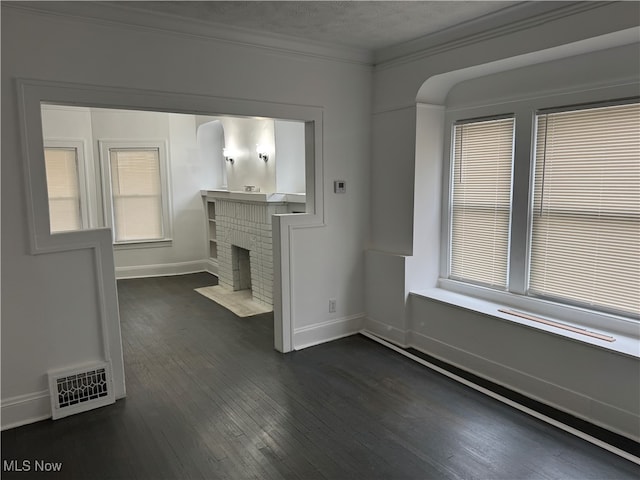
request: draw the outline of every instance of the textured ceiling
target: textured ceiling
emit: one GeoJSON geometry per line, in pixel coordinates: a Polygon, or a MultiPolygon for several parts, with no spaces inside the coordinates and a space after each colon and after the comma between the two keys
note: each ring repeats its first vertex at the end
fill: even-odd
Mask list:
{"type": "Polygon", "coordinates": [[[129,1],[117,3],[123,6],[145,10],[254,31],[297,37],[313,41],[374,50],[386,47],[424,36],[508,7],[521,2],[507,1],[286,1],[129,1]]]}

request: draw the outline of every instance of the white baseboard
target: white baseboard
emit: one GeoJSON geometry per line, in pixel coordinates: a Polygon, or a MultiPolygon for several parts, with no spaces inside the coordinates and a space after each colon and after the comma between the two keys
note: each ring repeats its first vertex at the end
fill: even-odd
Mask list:
{"type": "MultiPolygon", "coordinates": [[[[45,420],[52,418],[50,394],[48,390],[22,395],[2,400],[0,405],[0,416],[2,423],[0,429],[2,431],[45,420]]],[[[126,397],[125,395],[116,396],[116,401],[126,397]]]]}
{"type": "Polygon", "coordinates": [[[51,406],[49,390],[41,391],[1,400],[1,415],[2,421],[1,430],[5,430],[47,419],[51,418],[51,406]]]}
{"type": "Polygon", "coordinates": [[[218,277],[219,267],[218,261],[217,260],[207,259],[205,263],[205,271],[217,277],[218,277]]]}
{"type": "Polygon", "coordinates": [[[640,438],[637,432],[633,427],[638,425],[640,418],[633,413],[594,399],[565,387],[531,375],[506,365],[495,362],[432,338],[412,330],[410,334],[410,346],[420,351],[461,369],[507,388],[518,393],[581,419],[638,442],[640,438]]]}
{"type": "Polygon", "coordinates": [[[386,324],[372,318],[368,314],[364,320],[364,330],[374,334],[381,338],[404,348],[408,346],[407,340],[408,332],[386,324]]]}
{"type": "Polygon", "coordinates": [[[163,276],[180,275],[208,271],[208,262],[205,260],[163,264],[115,267],[116,279],[126,279],[152,277],[163,276]]]}
{"type": "Polygon", "coordinates": [[[429,368],[438,372],[444,376],[463,384],[486,395],[547,423],[589,442],[624,458],[636,464],[640,465],[640,458],[624,450],[620,449],[586,433],[564,424],[552,418],[518,403],[490,390],[478,385],[436,365],[410,353],[407,351],[369,333],[362,331],[363,335],[429,368]]]}
{"type": "Polygon", "coordinates": [[[293,341],[294,349],[299,350],[341,338],[358,333],[363,327],[364,314],[358,314],[345,317],[295,329],[293,341]]]}

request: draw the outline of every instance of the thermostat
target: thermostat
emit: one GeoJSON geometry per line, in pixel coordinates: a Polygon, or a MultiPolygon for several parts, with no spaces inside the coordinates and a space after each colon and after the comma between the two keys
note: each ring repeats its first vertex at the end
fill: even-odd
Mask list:
{"type": "Polygon", "coordinates": [[[346,182],[343,180],[335,180],[334,183],[334,192],[337,193],[345,193],[346,191],[346,182]]]}

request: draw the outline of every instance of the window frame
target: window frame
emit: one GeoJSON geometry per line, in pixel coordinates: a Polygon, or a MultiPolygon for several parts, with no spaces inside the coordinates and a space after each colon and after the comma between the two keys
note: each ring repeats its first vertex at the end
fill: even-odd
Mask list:
{"type": "MultiPolygon", "coordinates": [[[[438,287],[456,293],[494,304],[509,306],[585,327],[637,337],[640,329],[640,322],[634,317],[617,312],[597,310],[586,306],[538,296],[528,295],[529,263],[530,258],[534,171],[535,167],[535,136],[536,114],[543,111],[573,110],[590,106],[597,107],[609,105],[631,103],[640,101],[640,97],[621,95],[598,98],[592,95],[571,92],[537,97],[511,100],[494,104],[453,107],[445,110],[444,127],[441,227],[440,236],[440,261],[438,287]],[[513,178],[512,183],[512,213],[510,234],[508,288],[504,291],[449,278],[451,209],[454,124],[469,120],[511,115],[515,118],[513,178]]],[[[516,318],[512,321],[520,323],[516,318]]]]}
{"type": "Polygon", "coordinates": [[[139,248],[170,245],[172,241],[172,212],[169,167],[168,148],[166,140],[98,140],[102,184],[103,210],[105,225],[111,229],[114,249],[122,249],[139,248]],[[114,216],[110,153],[113,149],[120,150],[132,149],[141,150],[158,150],[159,160],[162,218],[163,238],[153,239],[116,241],[114,216]]]}
{"type": "MultiPolygon", "coordinates": [[[[48,149],[75,150],[76,154],[76,162],[79,198],[80,206],[80,214],[81,228],[74,230],[59,231],[55,232],[51,231],[51,220],[49,217],[49,226],[51,235],[56,235],[76,231],[85,230],[91,228],[92,224],[92,205],[90,204],[88,192],[87,183],[89,181],[86,151],[86,146],[84,140],[78,139],[46,138],[43,141],[43,154],[48,149]]],[[[48,209],[47,216],[51,213],[48,209]]],[[[48,189],[47,191],[47,199],[48,197],[48,189]]]]}
{"type": "Polygon", "coordinates": [[[613,100],[592,102],[535,109],[533,112],[532,144],[531,149],[531,174],[529,188],[529,195],[530,199],[527,234],[527,268],[525,280],[525,284],[526,288],[525,293],[526,297],[534,298],[608,314],[623,316],[640,322],[640,313],[637,315],[629,315],[624,311],[615,309],[611,309],[604,307],[594,307],[575,299],[564,298],[556,296],[533,292],[530,289],[531,276],[530,271],[532,259],[533,228],[534,216],[535,175],[537,151],[535,139],[538,126],[538,119],[540,115],[568,112],[574,112],[607,107],[635,104],[640,104],[640,97],[632,97],[613,100]]]}
{"type": "Polygon", "coordinates": [[[513,190],[515,155],[515,138],[517,123],[515,115],[511,113],[505,113],[488,116],[465,119],[460,119],[453,122],[450,127],[451,131],[451,136],[449,148],[449,182],[448,186],[449,190],[447,200],[448,204],[447,227],[448,234],[446,244],[446,278],[452,280],[470,284],[504,291],[509,288],[510,280],[511,246],[511,228],[513,217],[513,190]],[[476,123],[504,120],[513,119],[513,133],[512,140],[510,188],[509,217],[507,236],[506,283],[505,289],[501,289],[487,284],[466,279],[456,278],[452,278],[452,256],[453,220],[454,193],[453,182],[455,178],[455,137],[456,127],[476,123]]]}

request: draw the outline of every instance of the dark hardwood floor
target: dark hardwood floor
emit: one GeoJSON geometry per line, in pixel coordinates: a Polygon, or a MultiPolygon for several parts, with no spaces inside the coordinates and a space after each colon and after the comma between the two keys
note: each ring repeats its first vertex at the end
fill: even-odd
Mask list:
{"type": "MultiPolygon", "coordinates": [[[[285,355],[273,351],[273,314],[241,319],[192,290],[196,287],[213,284],[216,278],[203,273],[185,276],[119,281],[119,292],[128,397],[111,406],[56,421],[47,421],[2,432],[2,459],[7,460],[40,460],[62,462],[62,472],[41,474],[41,478],[108,479],[245,479],[607,479],[639,479],[640,467],[450,380],[360,335],[285,355]]],[[[27,473],[3,473],[2,478],[40,478],[33,470],[27,473]]]]}

